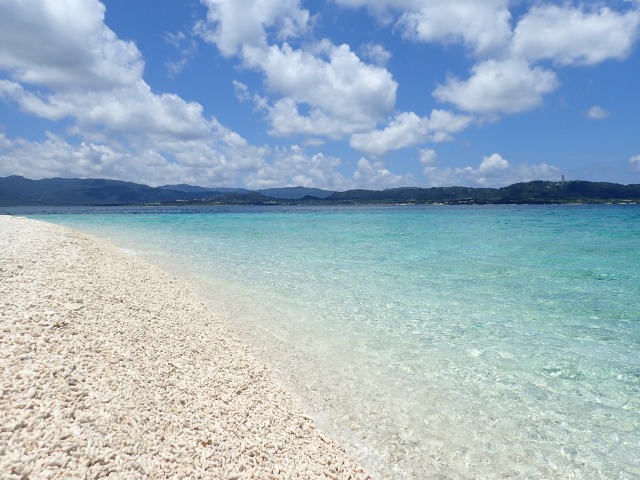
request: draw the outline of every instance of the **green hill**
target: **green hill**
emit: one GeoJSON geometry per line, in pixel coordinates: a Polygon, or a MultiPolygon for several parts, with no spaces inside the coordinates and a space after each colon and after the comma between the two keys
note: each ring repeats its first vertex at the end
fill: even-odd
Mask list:
{"type": "Polygon", "coordinates": [[[0,178],[0,206],[80,206],[158,204],[194,205],[221,204],[239,204],[254,205],[259,204],[310,205],[369,204],[551,204],[574,203],[640,203],[640,184],[624,185],[612,183],[579,181],[559,182],[534,181],[516,184],[501,188],[439,187],[435,188],[424,188],[410,187],[381,190],[353,190],[337,192],[299,187],[253,191],[249,190],[228,188],[215,189],[186,185],[169,185],[157,188],[130,182],[102,179],[73,179],[57,178],[38,180],[31,180],[18,176],[0,178]]]}

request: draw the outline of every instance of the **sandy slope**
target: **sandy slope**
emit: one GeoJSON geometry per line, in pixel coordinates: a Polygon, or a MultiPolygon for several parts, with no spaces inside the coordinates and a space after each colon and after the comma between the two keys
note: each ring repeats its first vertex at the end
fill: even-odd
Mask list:
{"type": "Polygon", "coordinates": [[[345,454],[341,447],[325,436],[271,377],[266,367],[255,360],[242,344],[232,338],[220,317],[210,311],[184,283],[102,241],[51,224],[14,217],[0,216],[0,478],[13,478],[147,478],[368,478],[367,474],[345,454]]]}

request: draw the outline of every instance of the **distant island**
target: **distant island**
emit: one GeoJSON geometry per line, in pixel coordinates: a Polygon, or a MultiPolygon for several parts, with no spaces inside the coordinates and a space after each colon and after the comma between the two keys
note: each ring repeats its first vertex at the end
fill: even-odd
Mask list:
{"type": "Polygon", "coordinates": [[[424,188],[408,187],[379,190],[351,190],[340,192],[304,187],[292,187],[252,190],[237,188],[213,188],[181,184],[156,187],[116,180],[61,178],[32,180],[19,176],[0,177],[0,207],[31,206],[112,206],[135,205],[185,205],[194,206],[217,205],[360,205],[365,204],[388,205],[400,204],[417,205],[433,204],[456,205],[507,204],[558,204],[581,203],[590,204],[613,203],[637,204],[640,200],[640,184],[623,185],[614,183],[581,181],[531,181],[500,188],[442,187],[424,188]]]}

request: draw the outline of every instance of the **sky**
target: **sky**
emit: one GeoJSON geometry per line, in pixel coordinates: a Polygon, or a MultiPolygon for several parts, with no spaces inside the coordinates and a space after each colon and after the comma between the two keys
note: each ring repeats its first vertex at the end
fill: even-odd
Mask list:
{"type": "Polygon", "coordinates": [[[211,187],[269,188],[299,185],[333,190],[444,186],[499,187],[522,181],[559,179],[640,183],[640,0],[573,1],[527,0],[0,0],[0,176],[19,175],[34,179],[58,177],[121,179],[155,186],[182,183],[211,187]]]}

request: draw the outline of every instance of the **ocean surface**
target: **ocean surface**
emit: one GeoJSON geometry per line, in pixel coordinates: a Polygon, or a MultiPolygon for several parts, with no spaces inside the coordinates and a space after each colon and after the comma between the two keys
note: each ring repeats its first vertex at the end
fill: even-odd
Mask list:
{"type": "Polygon", "coordinates": [[[309,412],[329,431],[358,448],[363,460],[389,478],[438,479],[635,479],[640,478],[640,206],[626,205],[575,206],[349,207],[296,207],[17,209],[11,211],[89,232],[196,282],[212,305],[217,306],[257,353],[307,406],[309,412]]]}

